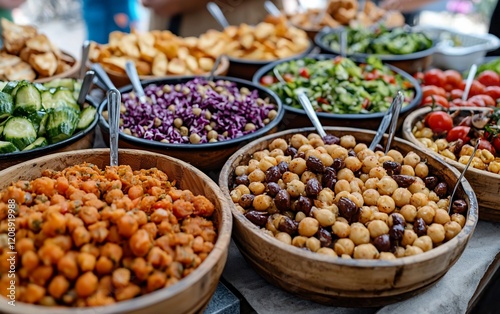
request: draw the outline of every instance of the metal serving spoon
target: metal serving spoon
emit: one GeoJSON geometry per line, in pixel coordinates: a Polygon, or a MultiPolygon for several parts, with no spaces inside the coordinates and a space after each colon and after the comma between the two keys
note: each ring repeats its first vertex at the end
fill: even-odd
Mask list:
{"type": "Polygon", "coordinates": [[[275,17],[279,17],[283,14],[281,12],[275,4],[271,1],[265,1],[264,6],[267,12],[271,15],[275,17]]]}
{"type": "Polygon", "coordinates": [[[226,28],[230,25],[219,6],[214,2],[208,2],[207,4],[207,8],[210,13],[219,24],[220,25],[225,29],[226,28]]]}
{"type": "Polygon", "coordinates": [[[121,100],[121,96],[120,92],[116,89],[110,89],[107,93],[108,108],[109,116],[110,143],[110,166],[118,166],[118,148],[119,128],[120,106],[121,100]]]}
{"type": "Polygon", "coordinates": [[[79,76],[77,76],[81,79],[83,79],[86,73],[86,66],[88,59],[90,47],[90,42],[87,40],[85,40],[82,45],[81,58],[81,62],[79,72],[79,76]]]}
{"type": "Polygon", "coordinates": [[[92,70],[88,70],[90,71],[87,71],[83,79],[83,80],[78,97],[77,102],[78,105],[81,106],[85,103],[85,99],[87,95],[93,84],[93,80],[96,73],[92,70]]]}
{"type": "Polygon", "coordinates": [[[128,76],[132,84],[134,90],[138,99],[141,104],[146,103],[147,99],[143,88],[139,77],[134,62],[130,60],[128,60],[125,65],[126,69],[127,76],[128,76]]]}
{"type": "Polygon", "coordinates": [[[386,154],[390,149],[396,131],[398,120],[399,114],[403,104],[404,98],[403,94],[399,91],[398,91],[391,104],[386,115],[385,114],[380,124],[375,136],[372,141],[369,147],[370,150],[375,150],[376,146],[380,141],[384,135],[388,127],[389,127],[388,139],[387,140],[385,152],[386,154]]]}
{"type": "Polygon", "coordinates": [[[468,98],[468,97],[470,90],[472,84],[476,73],[477,71],[477,66],[476,64],[472,64],[466,82],[466,84],[464,92],[462,96],[462,101],[466,101],[468,98]]]}
{"type": "Polygon", "coordinates": [[[215,74],[215,72],[218,68],[222,58],[225,58],[225,55],[223,54],[217,57],[211,70],[208,76],[207,80],[209,81],[213,81],[215,74]]]}

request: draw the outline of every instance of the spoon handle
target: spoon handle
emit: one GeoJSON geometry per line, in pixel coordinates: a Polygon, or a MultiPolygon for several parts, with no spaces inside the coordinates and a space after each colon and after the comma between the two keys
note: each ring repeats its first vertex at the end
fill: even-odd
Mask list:
{"type": "Polygon", "coordinates": [[[464,92],[462,97],[462,101],[466,101],[468,98],[468,97],[472,83],[474,79],[475,75],[477,71],[477,65],[475,64],[473,64],[470,69],[466,82],[466,84],[464,92]]]}
{"type": "Polygon", "coordinates": [[[230,25],[227,20],[219,6],[214,2],[211,2],[207,3],[207,8],[210,13],[223,28],[227,28],[230,25]]]}
{"type": "Polygon", "coordinates": [[[108,109],[109,113],[110,137],[110,166],[118,166],[118,147],[119,127],[120,109],[121,95],[119,91],[115,89],[112,89],[107,92],[108,109]]]}
{"type": "Polygon", "coordinates": [[[85,99],[88,93],[92,86],[95,73],[93,70],[88,70],[90,71],[87,71],[83,79],[83,80],[78,97],[77,102],[78,105],[81,106],[85,103],[85,99]]]}
{"type": "Polygon", "coordinates": [[[453,203],[453,199],[460,183],[472,161],[478,148],[480,141],[481,140],[477,139],[474,149],[471,156],[470,157],[468,162],[465,166],[465,167],[462,171],[455,185],[451,195],[450,198],[448,210],[448,215],[451,211],[451,210],[453,203]]]}
{"type": "Polygon", "coordinates": [[[86,71],[86,66],[88,59],[90,47],[90,42],[87,40],[85,40],[82,45],[81,63],[80,65],[79,74],[79,78],[82,79],[83,79],[84,76],[86,71]]]}
{"type": "Polygon", "coordinates": [[[145,93],[139,78],[134,62],[130,60],[129,59],[126,63],[126,72],[130,80],[138,98],[139,98],[140,103],[144,103],[146,102],[146,98],[145,93]]]}
{"type": "Polygon", "coordinates": [[[309,118],[318,132],[321,137],[323,138],[327,135],[323,128],[316,114],[308,97],[304,91],[300,90],[298,91],[297,92],[297,96],[301,104],[309,118]]]}
{"type": "Polygon", "coordinates": [[[220,64],[222,58],[225,58],[225,55],[222,54],[217,57],[211,70],[208,77],[208,81],[213,81],[215,75],[215,71],[219,68],[219,64],[220,64]]]}
{"type": "Polygon", "coordinates": [[[270,14],[275,17],[279,17],[282,15],[281,12],[272,1],[265,1],[264,6],[267,12],[270,14]]]}
{"type": "Polygon", "coordinates": [[[103,68],[99,63],[94,63],[92,67],[92,68],[99,79],[105,85],[108,90],[115,89],[117,88],[115,86],[103,68]]]}
{"type": "Polygon", "coordinates": [[[341,56],[345,58],[347,54],[347,31],[345,28],[341,30],[340,37],[340,50],[341,56]]]}

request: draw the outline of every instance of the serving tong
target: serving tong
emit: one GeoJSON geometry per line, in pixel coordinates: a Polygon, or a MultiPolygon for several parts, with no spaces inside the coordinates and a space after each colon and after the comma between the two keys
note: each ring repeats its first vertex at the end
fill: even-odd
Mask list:
{"type": "Polygon", "coordinates": [[[378,128],[375,136],[370,144],[369,149],[373,151],[379,143],[384,135],[389,126],[389,130],[385,150],[386,155],[391,148],[392,142],[394,138],[398,122],[399,114],[403,105],[404,97],[401,91],[398,91],[391,104],[386,114],[383,118],[378,128]]]}

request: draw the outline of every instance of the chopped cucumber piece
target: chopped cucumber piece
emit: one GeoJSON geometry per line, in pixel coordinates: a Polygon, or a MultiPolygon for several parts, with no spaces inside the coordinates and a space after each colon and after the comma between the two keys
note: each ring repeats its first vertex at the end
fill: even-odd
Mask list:
{"type": "Polygon", "coordinates": [[[75,85],[75,81],[77,81],[77,80],[70,78],[62,78],[58,79],[55,79],[49,82],[47,82],[43,84],[47,89],[52,88],[64,87],[65,88],[71,90],[73,90],[75,85]]]}
{"type": "Polygon", "coordinates": [[[40,122],[38,130],[38,135],[41,136],[45,135],[46,131],[46,123],[48,118],[48,114],[45,114],[40,122]]]}
{"type": "Polygon", "coordinates": [[[38,111],[42,109],[41,92],[32,84],[28,84],[20,87],[15,95],[15,100],[14,115],[26,115],[32,112],[38,111]]]}
{"type": "Polygon", "coordinates": [[[79,113],[80,108],[76,102],[75,98],[73,96],[73,92],[67,89],[57,89],[53,94],[49,91],[44,91],[42,94],[42,106],[47,110],[65,107],[71,108],[79,113]]]}
{"type": "Polygon", "coordinates": [[[10,153],[18,151],[18,150],[15,145],[10,142],[6,141],[0,141],[0,154],[9,153],[10,153]]]}
{"type": "Polygon", "coordinates": [[[6,81],[0,81],[0,91],[6,86],[8,82],[6,81]]]}
{"type": "Polygon", "coordinates": [[[13,99],[11,95],[3,92],[0,92],[0,119],[4,119],[12,114],[14,105],[13,104],[13,99]]]}
{"type": "Polygon", "coordinates": [[[41,122],[43,119],[47,114],[45,111],[37,111],[31,113],[26,116],[31,122],[36,130],[39,130],[41,122]]]}
{"type": "Polygon", "coordinates": [[[77,126],[79,119],[79,114],[75,111],[69,108],[59,108],[49,111],[46,126],[46,133],[51,143],[56,143],[71,137],[75,130],[77,126]]]}
{"type": "Polygon", "coordinates": [[[97,110],[94,106],[89,106],[82,111],[80,115],[80,121],[78,122],[77,129],[81,129],[79,130],[85,129],[94,121],[96,114],[97,110]]]}
{"type": "Polygon", "coordinates": [[[16,87],[17,86],[19,82],[17,81],[10,81],[3,87],[1,91],[8,94],[13,95],[13,92],[16,87]]]}
{"type": "Polygon", "coordinates": [[[12,117],[6,123],[3,131],[4,139],[14,144],[17,148],[21,150],[35,141],[37,137],[37,134],[35,129],[31,122],[27,118],[21,117],[12,117]]]}
{"type": "Polygon", "coordinates": [[[38,148],[43,147],[48,145],[46,138],[42,137],[38,137],[33,143],[29,145],[25,148],[22,150],[25,151],[32,150],[38,148]]]}

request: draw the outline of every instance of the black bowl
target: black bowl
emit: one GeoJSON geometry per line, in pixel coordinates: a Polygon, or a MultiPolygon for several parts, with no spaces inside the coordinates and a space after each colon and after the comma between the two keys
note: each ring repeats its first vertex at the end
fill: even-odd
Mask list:
{"type": "MultiPolygon", "coordinates": [[[[159,153],[183,160],[202,170],[208,171],[219,170],[230,155],[250,141],[276,131],[278,126],[284,115],[284,109],[280,99],[275,93],[268,89],[252,83],[252,82],[230,77],[216,76],[213,80],[226,80],[237,83],[238,87],[245,87],[251,90],[258,90],[260,98],[270,97],[272,103],[276,104],[277,115],[270,123],[254,132],[243,136],[225,141],[211,143],[191,144],[167,143],[139,138],[120,132],[119,135],[119,148],[126,148],[141,149],[159,153]]],[[[160,85],[184,83],[197,77],[195,76],[187,76],[183,77],[167,78],[143,81],[141,83],[143,87],[152,84],[160,85]]],[[[105,141],[109,146],[109,125],[102,113],[107,107],[107,99],[105,98],[99,107],[99,125],[105,141]]],[[[128,93],[134,89],[130,84],[119,89],[120,93],[128,93]]]]}
{"type": "MultiPolygon", "coordinates": [[[[86,129],[76,132],[69,138],[59,142],[42,147],[27,151],[21,151],[4,154],[0,154],[0,170],[4,169],[19,163],[50,154],[74,150],[90,148],[93,147],[95,127],[98,121],[98,114],[96,114],[93,121],[86,129]]],[[[85,102],[97,108],[97,105],[93,99],[88,95],[85,102]]]]}
{"type": "MultiPolygon", "coordinates": [[[[377,129],[382,119],[386,112],[382,112],[363,114],[339,114],[320,112],[316,112],[317,115],[323,125],[328,126],[360,127],[366,129],[377,129]]],[[[285,109],[286,113],[282,123],[286,129],[311,126],[311,123],[304,110],[287,105],[282,105],[285,109]]],[[[386,64],[391,70],[399,74],[407,80],[414,86],[415,96],[413,100],[406,106],[402,108],[399,117],[399,124],[403,121],[405,116],[421,102],[422,94],[421,88],[415,78],[402,70],[393,66],[386,64]]],[[[258,71],[253,78],[253,83],[260,86],[260,79],[273,69],[277,65],[288,61],[301,59],[303,57],[298,57],[287,60],[277,61],[265,66],[258,71]]],[[[311,55],[306,57],[318,60],[322,60],[335,59],[335,55],[320,54],[318,55],[311,55]]]]}

